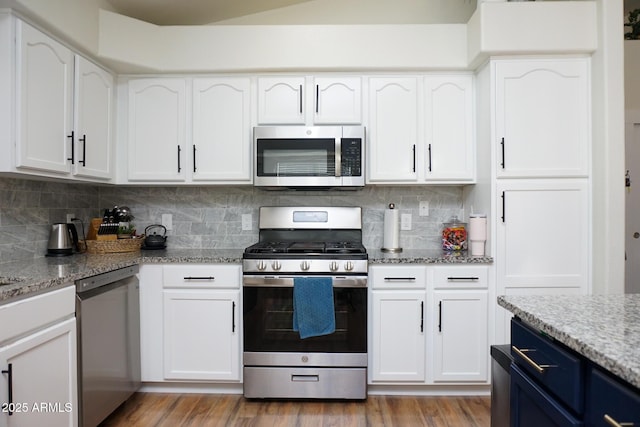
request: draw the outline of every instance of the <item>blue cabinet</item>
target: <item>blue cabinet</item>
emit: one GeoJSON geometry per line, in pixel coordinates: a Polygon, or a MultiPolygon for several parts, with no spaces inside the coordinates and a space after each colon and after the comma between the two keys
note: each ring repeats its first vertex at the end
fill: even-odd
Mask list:
{"type": "Polygon", "coordinates": [[[592,367],[588,372],[587,379],[586,413],[585,418],[587,426],[596,426],[610,427],[616,423],[620,425],[627,426],[631,425],[640,426],[640,394],[637,389],[623,383],[618,379],[596,367],[592,367]]]}

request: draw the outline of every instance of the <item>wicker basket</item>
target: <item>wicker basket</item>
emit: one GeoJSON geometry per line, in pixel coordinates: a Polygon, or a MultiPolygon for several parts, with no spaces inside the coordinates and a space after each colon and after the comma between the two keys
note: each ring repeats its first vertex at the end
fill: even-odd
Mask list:
{"type": "Polygon", "coordinates": [[[142,238],[132,238],[130,239],[104,240],[86,240],[87,248],[87,253],[94,254],[122,253],[139,251],[141,247],[143,240],[142,238]]]}

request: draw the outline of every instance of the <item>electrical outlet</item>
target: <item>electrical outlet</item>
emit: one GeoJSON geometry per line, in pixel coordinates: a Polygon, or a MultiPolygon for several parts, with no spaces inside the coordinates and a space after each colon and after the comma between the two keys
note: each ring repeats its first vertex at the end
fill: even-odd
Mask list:
{"type": "Polygon", "coordinates": [[[242,214],[242,230],[245,231],[251,231],[252,229],[252,214],[242,214]]]}
{"type": "Polygon", "coordinates": [[[76,218],[75,214],[71,213],[67,213],[66,216],[66,223],[71,223],[72,219],[76,218]]]}
{"type": "Polygon", "coordinates": [[[427,201],[420,201],[419,204],[419,216],[429,216],[429,202],[427,201]]]}
{"type": "Polygon", "coordinates": [[[401,230],[408,231],[412,230],[412,215],[410,214],[401,214],[401,230]]]}
{"type": "Polygon", "coordinates": [[[172,214],[162,214],[162,225],[168,230],[172,230],[172,214]]]}

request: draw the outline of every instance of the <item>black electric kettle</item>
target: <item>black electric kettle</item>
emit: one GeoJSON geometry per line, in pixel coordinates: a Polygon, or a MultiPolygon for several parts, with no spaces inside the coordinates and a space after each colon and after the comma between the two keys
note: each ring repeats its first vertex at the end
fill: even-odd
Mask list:
{"type": "Polygon", "coordinates": [[[146,249],[164,249],[166,246],[166,238],[167,240],[166,231],[167,231],[165,226],[158,224],[146,226],[144,233],[145,234],[144,247],[146,249]],[[155,228],[163,228],[163,235],[157,234],[154,230],[154,234],[149,234],[149,230],[155,228]]]}
{"type": "Polygon", "coordinates": [[[47,247],[47,256],[65,256],[72,255],[76,251],[80,252],[78,234],[75,225],[70,223],[55,223],[51,225],[50,234],[47,247]]]}

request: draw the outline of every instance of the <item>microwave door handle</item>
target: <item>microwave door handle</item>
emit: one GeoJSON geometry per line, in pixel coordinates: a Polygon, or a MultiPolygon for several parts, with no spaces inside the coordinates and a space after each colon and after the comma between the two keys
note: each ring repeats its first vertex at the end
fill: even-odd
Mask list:
{"type": "Polygon", "coordinates": [[[335,176],[337,177],[341,177],[341,138],[339,137],[335,139],[335,176]]]}

